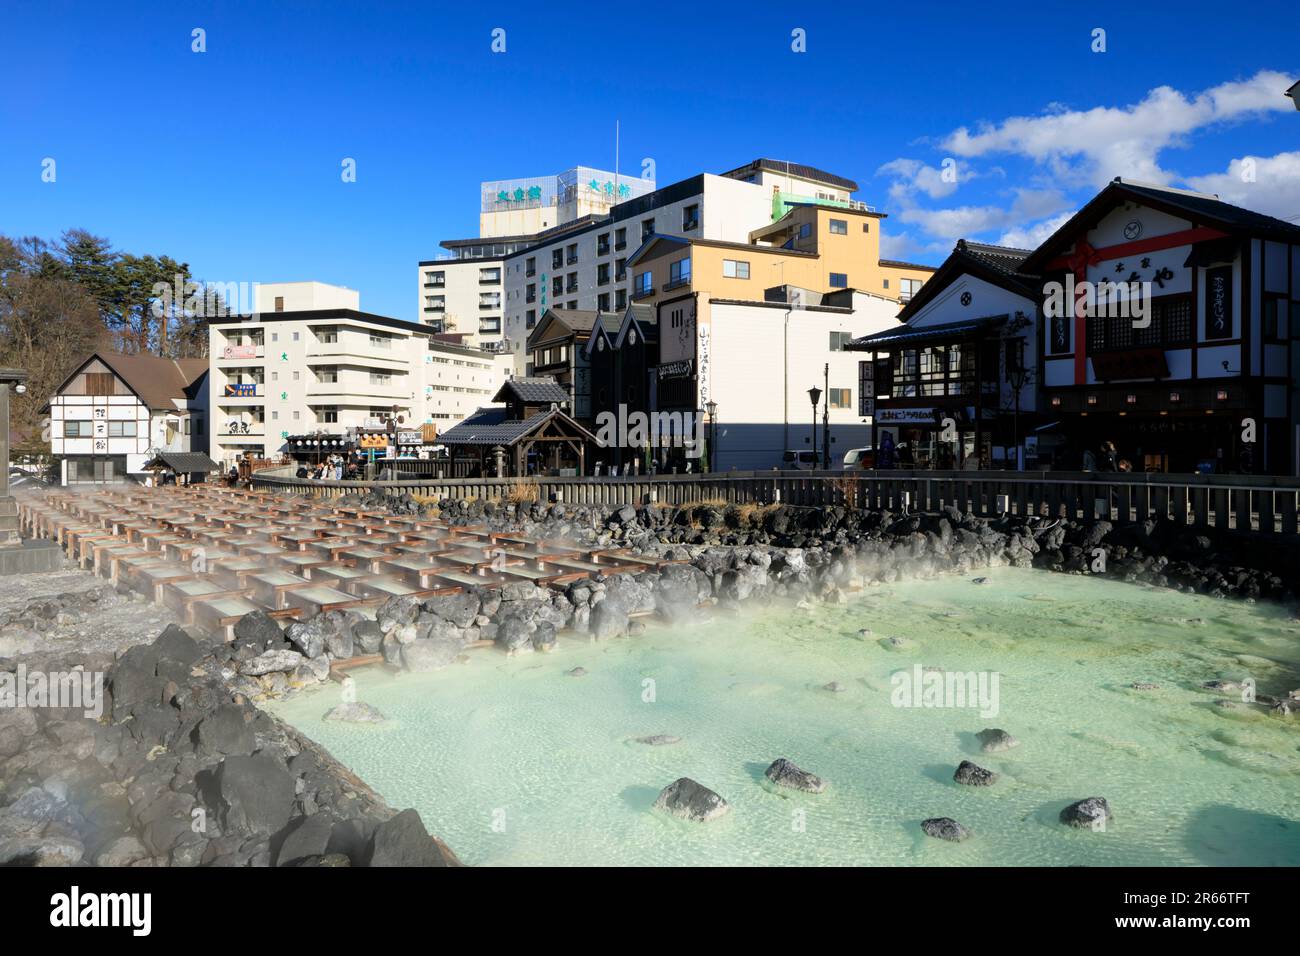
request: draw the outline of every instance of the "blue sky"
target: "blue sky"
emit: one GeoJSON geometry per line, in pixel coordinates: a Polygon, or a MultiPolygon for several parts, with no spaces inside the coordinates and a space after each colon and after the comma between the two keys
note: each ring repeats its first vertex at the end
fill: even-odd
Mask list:
{"type": "Polygon", "coordinates": [[[476,234],[480,180],[553,173],[573,165],[613,166],[613,121],[622,120],[622,171],[635,174],[652,157],[661,186],[703,171],[720,172],[761,156],[812,164],[859,181],[858,197],[886,211],[886,255],[937,263],[959,236],[1021,244],[1035,242],[1114,174],[1192,186],[1285,218],[1300,217],[1300,116],[1281,90],[1300,75],[1300,22],[1293,3],[1128,5],[1112,4],[952,4],[691,4],[93,3],[49,2],[7,8],[0,43],[8,89],[0,104],[0,233],[52,237],[73,226],[106,235],[121,249],[182,257],[202,280],[228,282],[315,279],[359,288],[363,309],[417,319],[416,263],[437,253],[439,239],[476,234]],[[342,159],[356,159],[357,182],[341,182],[342,159]],[[191,52],[191,30],[205,29],[207,52],[191,52]],[[506,53],[491,52],[491,31],[506,29],[506,53]],[[806,30],[807,53],[792,52],[791,30],[806,30]],[[55,159],[56,182],[41,182],[42,160],[55,159]],[[1091,52],[1096,28],[1105,29],[1105,53],[1091,52]]]}

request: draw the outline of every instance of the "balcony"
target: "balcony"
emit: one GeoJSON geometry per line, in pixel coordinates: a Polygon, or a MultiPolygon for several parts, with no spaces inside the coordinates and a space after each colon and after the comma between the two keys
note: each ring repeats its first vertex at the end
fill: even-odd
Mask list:
{"type": "Polygon", "coordinates": [[[673,279],[663,285],[662,291],[667,292],[676,289],[684,287],[689,285],[691,280],[689,276],[673,279]]]}
{"type": "Polygon", "coordinates": [[[566,259],[566,264],[571,265],[578,263],[578,255],[575,253],[569,255],[566,259]]]}
{"type": "Polygon", "coordinates": [[[633,290],[631,297],[633,301],[637,301],[643,299],[651,297],[655,294],[655,290],[652,288],[645,288],[641,289],[633,290]]]}
{"type": "Polygon", "coordinates": [[[429,313],[438,313],[445,312],[445,304],[441,304],[437,305],[428,305],[424,306],[424,312],[429,313]]]}
{"type": "Polygon", "coordinates": [[[614,245],[614,251],[620,251],[627,249],[627,244],[626,240],[617,241],[614,245]]]}
{"type": "Polygon", "coordinates": [[[598,244],[596,252],[597,256],[604,256],[610,254],[611,247],[608,241],[598,244]]]}
{"type": "Polygon", "coordinates": [[[442,288],[446,286],[445,280],[436,280],[434,281],[426,281],[423,285],[425,289],[442,288]]]}

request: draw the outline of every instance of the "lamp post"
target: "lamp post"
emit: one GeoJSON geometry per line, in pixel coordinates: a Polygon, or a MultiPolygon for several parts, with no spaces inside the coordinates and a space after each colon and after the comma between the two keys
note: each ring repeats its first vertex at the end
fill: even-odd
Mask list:
{"type": "Polygon", "coordinates": [[[1014,470],[1021,470],[1021,456],[1019,442],[1018,421],[1021,391],[1025,385],[1028,372],[1024,362],[1024,340],[1016,340],[1013,352],[1013,361],[1008,363],[1007,376],[1013,390],[1014,400],[1013,435],[1013,445],[1016,464],[1014,470]]]}
{"type": "Polygon", "coordinates": [[[710,400],[705,406],[709,417],[710,432],[709,443],[709,469],[711,473],[717,471],[716,452],[716,443],[717,433],[716,426],[718,406],[716,402],[710,400]]]}
{"type": "Polygon", "coordinates": [[[812,441],[813,461],[815,466],[817,459],[817,410],[822,390],[814,386],[807,391],[812,405],[812,441]]]}

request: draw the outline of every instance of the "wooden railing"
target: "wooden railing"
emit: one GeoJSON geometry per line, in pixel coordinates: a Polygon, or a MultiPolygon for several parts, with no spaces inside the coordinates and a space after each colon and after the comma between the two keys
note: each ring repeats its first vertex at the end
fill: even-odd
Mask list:
{"type": "Polygon", "coordinates": [[[288,468],[260,471],[252,478],[255,488],[329,497],[372,491],[435,498],[505,500],[517,495],[522,484],[536,489],[538,500],[585,505],[660,504],[677,506],[698,503],[821,506],[838,505],[869,509],[933,511],[949,506],[990,518],[1003,514],[1137,521],[1160,518],[1190,527],[1256,531],[1266,534],[1296,534],[1300,479],[1236,475],[1220,476],[1083,472],[925,471],[803,471],[729,472],[724,474],[569,478],[419,478],[401,481],[314,481],[294,478],[288,468]]]}

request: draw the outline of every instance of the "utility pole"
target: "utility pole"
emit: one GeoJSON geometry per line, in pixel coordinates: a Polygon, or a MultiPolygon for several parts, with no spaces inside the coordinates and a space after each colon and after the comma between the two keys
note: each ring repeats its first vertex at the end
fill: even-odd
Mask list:
{"type": "Polygon", "coordinates": [[[824,391],[825,397],[823,407],[823,470],[829,470],[831,466],[830,447],[829,406],[829,363],[826,363],[824,369],[824,391]]]}

